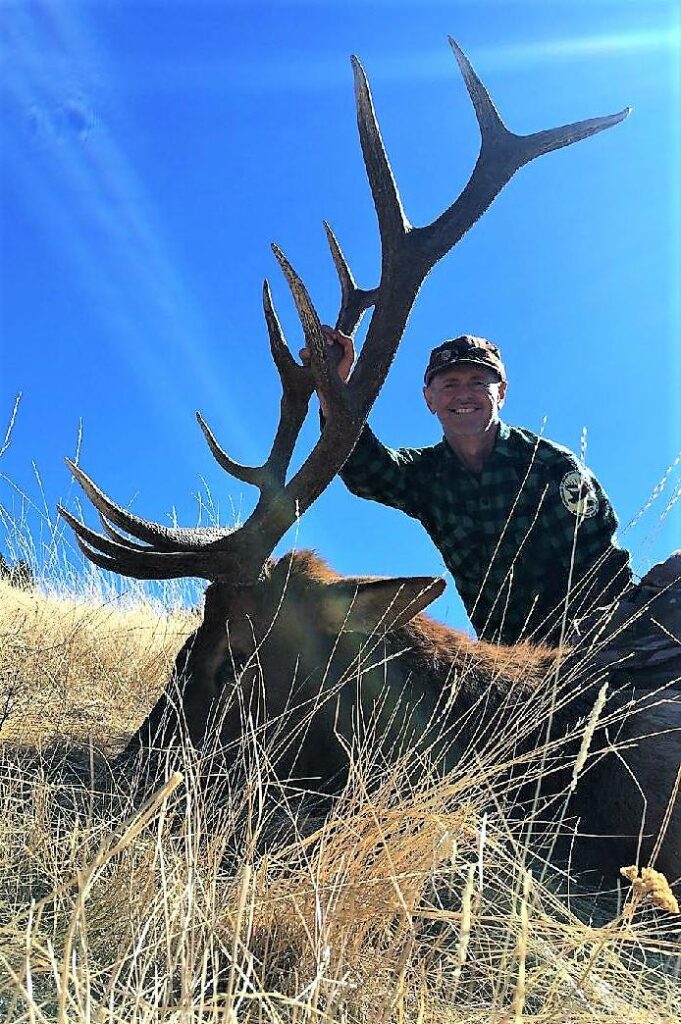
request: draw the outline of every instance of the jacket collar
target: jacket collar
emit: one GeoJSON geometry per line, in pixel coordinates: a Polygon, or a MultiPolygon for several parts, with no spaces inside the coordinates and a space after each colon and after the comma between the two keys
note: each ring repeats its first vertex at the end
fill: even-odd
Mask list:
{"type": "MultiPolygon", "coordinates": [[[[508,424],[500,420],[499,427],[494,447],[491,452],[488,461],[498,456],[507,457],[512,457],[514,453],[514,449],[512,435],[512,429],[508,424]]],[[[459,461],[455,453],[448,443],[444,435],[441,444],[445,451],[459,464],[459,461]]]]}

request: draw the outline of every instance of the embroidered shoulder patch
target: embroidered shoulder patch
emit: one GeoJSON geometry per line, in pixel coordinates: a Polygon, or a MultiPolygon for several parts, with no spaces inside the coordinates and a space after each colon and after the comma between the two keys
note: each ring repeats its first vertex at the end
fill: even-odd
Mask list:
{"type": "Polygon", "coordinates": [[[567,510],[576,517],[589,518],[596,514],[600,503],[592,480],[578,470],[572,470],[564,475],[560,484],[560,497],[567,510]]]}

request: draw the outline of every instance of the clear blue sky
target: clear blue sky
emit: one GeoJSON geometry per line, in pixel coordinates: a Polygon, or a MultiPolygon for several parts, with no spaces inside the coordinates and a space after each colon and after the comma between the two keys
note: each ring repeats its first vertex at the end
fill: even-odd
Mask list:
{"type": "MultiPolygon", "coordinates": [[[[624,526],[634,517],[681,448],[681,13],[678,4],[646,1],[580,2],[307,2],[37,2],[2,0],[0,147],[2,155],[1,420],[4,428],[17,390],[24,395],[11,447],[0,470],[41,505],[32,463],[38,467],[48,508],[75,495],[62,456],[74,453],[79,422],[83,423],[81,464],[113,497],[149,518],[195,523],[198,494],[208,486],[224,523],[255,497],[215,467],[192,415],[200,408],[229,453],[244,462],[264,459],[275,427],[279,397],[260,308],[261,278],[269,276],[290,343],[297,351],[301,333],[268,244],[277,241],[304,277],[324,321],[334,320],[338,290],[321,228],[323,217],[332,222],[361,285],[375,285],[379,260],[377,231],[356,137],[349,53],[358,53],[367,69],[390,158],[412,223],[429,221],[451,202],[467,179],[479,148],[472,109],[445,38],[451,33],[465,49],[513,131],[528,132],[633,106],[633,115],[620,127],[525,167],[455,251],[435,269],[420,296],[398,357],[370,421],[390,445],[435,443],[439,433],[420,396],[422,370],[431,346],[462,331],[486,335],[502,347],[511,378],[505,418],[548,436],[577,450],[587,428],[587,461],[610,495],[624,526]]],[[[440,558],[419,525],[396,512],[351,498],[336,481],[300,523],[297,545],[315,547],[341,571],[392,575],[440,573],[440,558]]],[[[667,508],[681,477],[677,468],[639,525],[620,536],[642,570],[681,543],[680,503],[667,508]]],[[[450,587],[436,612],[452,623],[466,625],[460,605],[450,587]]],[[[2,478],[0,504],[11,506],[15,490],[2,478]]],[[[300,447],[311,444],[317,428],[312,416],[300,447]]]]}

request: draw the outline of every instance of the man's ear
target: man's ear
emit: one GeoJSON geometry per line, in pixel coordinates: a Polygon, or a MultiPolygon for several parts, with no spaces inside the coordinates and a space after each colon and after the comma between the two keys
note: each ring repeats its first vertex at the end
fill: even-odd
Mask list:
{"type": "Polygon", "coordinates": [[[371,633],[377,630],[384,631],[404,625],[442,594],[446,585],[443,579],[436,577],[405,577],[364,581],[350,579],[327,585],[324,590],[322,615],[326,625],[337,630],[371,633]]]}
{"type": "Polygon", "coordinates": [[[426,385],[423,388],[423,393],[426,404],[430,412],[434,413],[431,403],[429,395],[429,389],[426,385]]]}
{"type": "Polygon", "coordinates": [[[507,381],[501,381],[499,385],[499,407],[501,407],[505,401],[507,386],[507,381]]]}

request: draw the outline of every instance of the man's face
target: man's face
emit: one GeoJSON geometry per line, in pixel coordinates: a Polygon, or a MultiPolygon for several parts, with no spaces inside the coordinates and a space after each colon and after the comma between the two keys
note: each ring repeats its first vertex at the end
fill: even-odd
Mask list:
{"type": "Polygon", "coordinates": [[[462,364],[442,371],[435,375],[428,386],[424,388],[424,396],[429,409],[439,419],[446,436],[470,436],[479,435],[495,428],[499,420],[499,412],[505,398],[506,382],[500,381],[492,369],[471,364],[462,364]]]}

